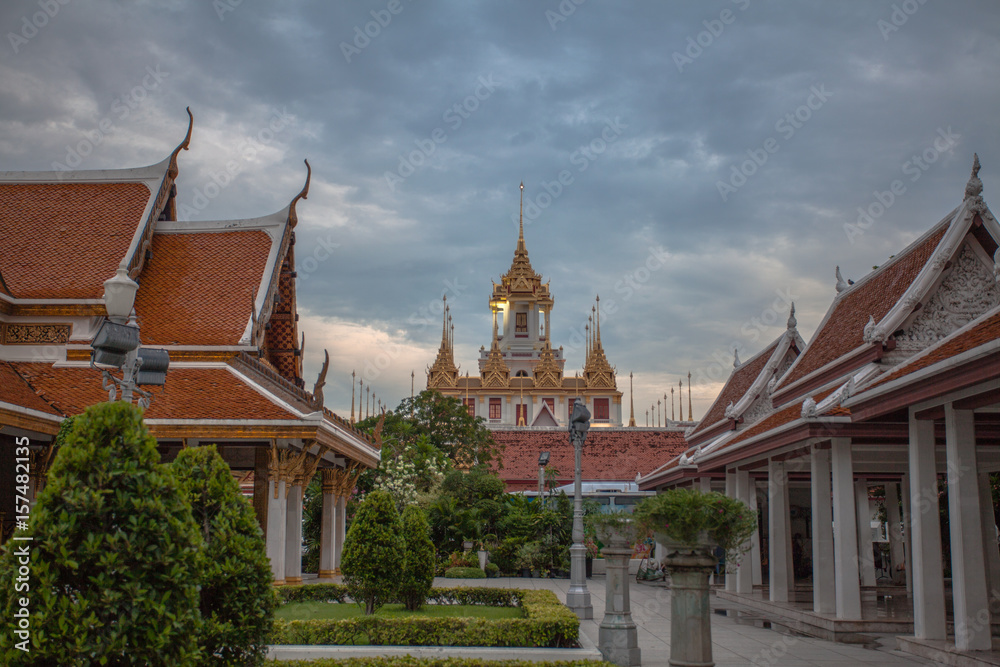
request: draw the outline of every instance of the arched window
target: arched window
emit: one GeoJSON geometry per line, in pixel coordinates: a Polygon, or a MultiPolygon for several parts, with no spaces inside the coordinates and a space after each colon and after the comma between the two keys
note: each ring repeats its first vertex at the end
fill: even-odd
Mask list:
{"type": "Polygon", "coordinates": [[[527,371],[523,370],[519,370],[515,375],[515,377],[525,377],[523,378],[529,377],[527,371]]]}

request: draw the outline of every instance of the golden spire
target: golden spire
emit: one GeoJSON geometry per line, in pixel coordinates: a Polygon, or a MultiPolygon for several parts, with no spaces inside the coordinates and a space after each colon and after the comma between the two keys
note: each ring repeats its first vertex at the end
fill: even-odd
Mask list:
{"type": "MultiPolygon", "coordinates": [[[[364,393],[364,389],[363,376],[359,381],[359,391],[358,400],[362,400],[364,393]]],[[[363,415],[363,409],[359,405],[358,416],[358,420],[364,419],[363,415]]]]}
{"type": "Polygon", "coordinates": [[[494,321],[493,334],[489,356],[481,371],[482,387],[508,387],[510,379],[510,371],[499,347],[498,338],[498,329],[496,321],[494,321]]]}
{"type": "Polygon", "coordinates": [[[689,370],[688,377],[689,382],[688,386],[689,392],[688,421],[693,421],[693,416],[691,394],[691,373],[689,370]]]}
{"type": "Polygon", "coordinates": [[[668,424],[667,419],[666,406],[667,396],[666,391],[663,396],[663,405],[664,425],[667,426],[668,424]]]}
{"type": "Polygon", "coordinates": [[[366,420],[369,416],[369,412],[370,396],[371,389],[370,384],[366,389],[366,393],[365,416],[366,420]]]}
{"type": "Polygon", "coordinates": [[[539,360],[534,369],[534,387],[550,387],[557,388],[561,386],[562,380],[562,371],[556,359],[552,350],[550,341],[546,340],[539,355],[539,360]]]}
{"type": "Polygon", "coordinates": [[[592,314],[589,321],[593,321],[594,326],[592,332],[588,334],[588,345],[587,358],[584,369],[584,374],[588,388],[616,388],[615,375],[615,370],[609,363],[605,354],[600,340],[599,325],[599,295],[596,305],[592,307],[592,314]]]}
{"type": "Polygon", "coordinates": [[[596,346],[599,350],[601,348],[600,329],[600,315],[599,306],[600,298],[598,294],[596,297],[596,304],[595,308],[596,312],[596,318],[595,322],[596,328],[596,346]]]}
{"type": "Polygon", "coordinates": [[[661,410],[661,402],[659,398],[657,401],[657,427],[660,427],[661,419],[660,420],[661,410]]]}
{"type": "Polygon", "coordinates": [[[453,387],[457,386],[458,370],[454,362],[453,345],[453,325],[448,330],[451,323],[450,308],[444,295],[443,302],[442,341],[434,364],[428,370],[428,388],[453,387]]]}
{"type": "Polygon", "coordinates": [[[351,408],[350,423],[353,424],[355,423],[355,411],[354,388],[355,372],[356,371],[352,370],[352,401],[351,408]]]}
{"type": "Polygon", "coordinates": [[[630,412],[629,427],[635,427],[636,425],[634,417],[634,402],[633,379],[633,374],[634,373],[630,372],[630,412]]]}
{"type": "Polygon", "coordinates": [[[679,380],[678,391],[678,409],[680,421],[684,421],[683,414],[684,414],[683,407],[683,378],[679,380]]]}

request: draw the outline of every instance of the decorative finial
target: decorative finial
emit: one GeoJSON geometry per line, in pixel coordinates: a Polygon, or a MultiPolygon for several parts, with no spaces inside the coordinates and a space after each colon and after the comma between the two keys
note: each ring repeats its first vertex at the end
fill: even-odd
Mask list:
{"type": "Polygon", "coordinates": [[[324,350],[325,358],[324,362],[312,392],[313,400],[313,407],[320,409],[323,405],[323,393],[322,389],[325,384],[325,380],[329,366],[329,354],[327,350],[324,350]]]}
{"type": "Polygon", "coordinates": [[[299,199],[307,199],[308,195],[309,187],[311,180],[311,168],[307,159],[304,161],[307,168],[307,177],[303,189],[294,197],[289,206],[288,221],[291,228],[294,228],[297,224],[296,204],[299,199]]]}
{"type": "Polygon", "coordinates": [[[971,197],[977,197],[981,195],[983,190],[983,185],[978,175],[980,170],[980,162],[977,153],[974,153],[974,160],[971,175],[965,189],[965,199],[969,199],[971,197]]]}
{"type": "Polygon", "coordinates": [[[790,308],[790,313],[787,322],[787,330],[794,330],[797,326],[797,321],[795,317],[795,305],[792,301],[790,308]]]}
{"type": "Polygon", "coordinates": [[[176,178],[179,172],[177,158],[181,150],[188,150],[191,138],[193,127],[193,114],[188,106],[186,110],[189,117],[189,123],[185,138],[174,150],[171,154],[168,169],[168,174],[171,179],[176,178]]]}
{"type": "Polygon", "coordinates": [[[734,347],[734,360],[733,364],[734,368],[739,368],[741,364],[738,354],[738,349],[734,347]]]}
{"type": "Polygon", "coordinates": [[[518,251],[524,251],[525,247],[523,233],[523,194],[524,186],[523,181],[520,184],[520,202],[519,225],[519,232],[518,251]]]}
{"type": "Polygon", "coordinates": [[[840,269],[839,265],[835,268],[836,286],[836,290],[838,294],[846,289],[847,289],[848,285],[843,278],[840,269]]]}

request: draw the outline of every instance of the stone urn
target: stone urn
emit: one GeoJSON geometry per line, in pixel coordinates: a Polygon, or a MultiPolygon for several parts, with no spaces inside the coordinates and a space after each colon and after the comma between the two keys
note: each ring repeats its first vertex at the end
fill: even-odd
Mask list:
{"type": "Polygon", "coordinates": [[[602,552],[606,561],[606,602],[605,615],[599,627],[599,638],[598,647],[604,659],[617,665],[628,666],[641,665],[641,659],[636,626],[631,616],[629,587],[631,578],[628,571],[633,545],[636,540],[636,528],[630,519],[612,523],[607,523],[594,526],[597,537],[604,545],[602,552]]]}
{"type": "Polygon", "coordinates": [[[680,667],[711,667],[715,664],[712,657],[711,616],[709,597],[709,579],[718,561],[713,552],[715,547],[705,533],[701,533],[696,543],[680,543],[664,533],[656,532],[654,537],[664,548],[666,552],[663,562],[671,577],[671,604],[670,665],[680,667]]]}
{"type": "Polygon", "coordinates": [[[485,570],[488,560],[488,553],[486,550],[480,549],[477,553],[480,569],[485,570]]]}

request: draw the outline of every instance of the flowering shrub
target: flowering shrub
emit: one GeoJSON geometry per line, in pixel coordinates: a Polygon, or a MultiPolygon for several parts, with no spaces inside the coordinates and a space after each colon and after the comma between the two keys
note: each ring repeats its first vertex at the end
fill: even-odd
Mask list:
{"type": "Polygon", "coordinates": [[[375,485],[376,489],[386,491],[392,496],[398,511],[416,502],[418,494],[418,484],[422,478],[429,478],[440,481],[444,475],[439,464],[429,457],[425,461],[422,469],[419,473],[415,464],[401,457],[387,457],[381,461],[378,471],[378,477],[375,485]]]}
{"type": "Polygon", "coordinates": [[[663,534],[675,541],[686,545],[697,546],[703,541],[702,535],[706,533],[709,543],[725,549],[730,560],[734,560],[749,549],[749,539],[757,529],[757,515],[745,503],[716,492],[707,493],[688,489],[671,489],[663,493],[645,498],[636,507],[634,515],[641,529],[663,534]]]}

